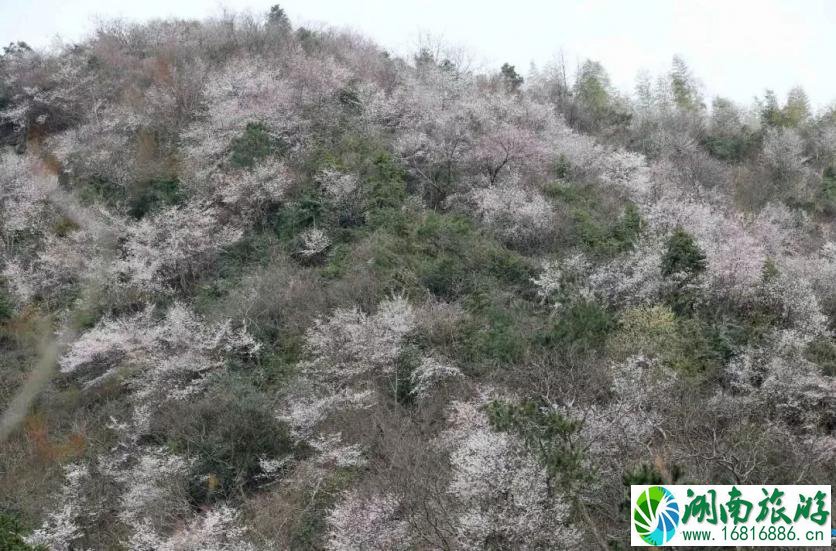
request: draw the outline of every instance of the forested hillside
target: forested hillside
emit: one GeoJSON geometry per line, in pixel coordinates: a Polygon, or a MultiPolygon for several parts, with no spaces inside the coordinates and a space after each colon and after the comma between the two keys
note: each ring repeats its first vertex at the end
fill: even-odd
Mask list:
{"type": "Polygon", "coordinates": [[[623,549],[629,545],[627,501],[631,482],[831,484],[836,478],[836,108],[812,111],[801,88],[780,100],[768,92],[750,106],[707,97],[683,60],[675,57],[669,74],[640,79],[635,91],[615,91],[600,63],[539,68],[523,78],[513,66],[478,71],[437,44],[400,59],[352,32],[294,26],[277,6],[263,19],[238,14],[201,22],[104,23],[85,41],[47,52],[11,44],[0,57],[0,448],[0,549],[233,551],[273,549],[623,549]]]}

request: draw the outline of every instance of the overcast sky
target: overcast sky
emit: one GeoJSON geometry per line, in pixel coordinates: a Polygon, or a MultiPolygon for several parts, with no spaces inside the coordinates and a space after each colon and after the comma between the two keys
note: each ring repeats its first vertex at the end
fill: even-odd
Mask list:
{"type": "MultiPolygon", "coordinates": [[[[657,74],[666,70],[674,53],[682,55],[705,86],[708,97],[718,94],[746,103],[769,87],[782,96],[794,85],[803,85],[815,106],[824,106],[836,99],[836,0],[571,0],[492,2],[481,0],[285,0],[281,2],[295,25],[319,22],[359,30],[396,53],[413,52],[419,36],[427,32],[470,50],[487,68],[509,61],[525,73],[532,61],[541,66],[562,50],[572,65],[585,58],[601,60],[619,89],[632,91],[636,76],[642,69],[657,74]]],[[[21,0],[0,0],[0,45],[19,39],[44,48],[59,34],[65,41],[78,40],[92,29],[95,17],[121,17],[134,20],[171,16],[199,18],[220,14],[221,6],[263,14],[275,0],[21,0]]]]}

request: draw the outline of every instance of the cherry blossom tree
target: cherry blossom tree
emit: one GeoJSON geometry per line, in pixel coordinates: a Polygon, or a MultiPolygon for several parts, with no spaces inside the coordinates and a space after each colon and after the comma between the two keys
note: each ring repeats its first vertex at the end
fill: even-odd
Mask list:
{"type": "Polygon", "coordinates": [[[495,432],[489,427],[487,418],[473,403],[455,403],[451,412],[450,428],[444,438],[450,447],[453,472],[449,490],[459,503],[458,516],[455,523],[457,527],[457,543],[464,549],[480,549],[490,540],[525,549],[546,546],[553,548],[572,548],[578,544],[579,532],[569,523],[570,507],[562,498],[550,492],[545,471],[512,434],[495,432]]]}
{"type": "Polygon", "coordinates": [[[397,517],[398,500],[390,496],[372,496],[364,497],[352,492],[344,498],[331,512],[328,518],[329,530],[328,549],[336,551],[346,551],[354,549],[410,549],[410,540],[406,523],[397,517]]]}
{"type": "Polygon", "coordinates": [[[307,333],[306,344],[311,360],[302,365],[301,376],[295,384],[286,416],[292,427],[301,435],[308,435],[315,425],[337,408],[363,408],[375,403],[375,383],[395,375],[395,362],[406,334],[415,327],[415,314],[411,305],[401,296],[380,303],[375,314],[369,315],[357,309],[337,309],[328,320],[317,320],[307,333]]]}
{"type": "MultiPolygon", "coordinates": [[[[518,176],[513,176],[506,181],[475,187],[463,199],[466,203],[470,203],[474,215],[486,225],[494,230],[502,241],[512,246],[523,248],[533,248],[547,241],[552,234],[556,215],[546,198],[536,190],[526,189],[520,184],[518,176]]],[[[450,203],[454,202],[458,197],[452,197],[450,203]]]]}
{"type": "Polygon", "coordinates": [[[112,268],[123,278],[140,289],[153,292],[174,284],[184,285],[192,277],[225,246],[237,241],[242,235],[242,229],[219,223],[220,210],[209,204],[189,204],[182,207],[170,207],[127,227],[122,257],[112,268]]]}

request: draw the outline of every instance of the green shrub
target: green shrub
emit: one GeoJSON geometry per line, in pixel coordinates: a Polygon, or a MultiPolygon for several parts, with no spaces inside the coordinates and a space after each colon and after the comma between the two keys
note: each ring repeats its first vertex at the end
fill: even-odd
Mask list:
{"type": "Polygon", "coordinates": [[[233,139],[230,145],[229,161],[232,166],[239,168],[251,168],[258,162],[271,155],[282,153],[285,148],[283,141],[272,134],[266,125],[258,122],[254,123],[248,123],[242,135],[233,139]]]}
{"type": "Polygon", "coordinates": [[[637,208],[632,204],[628,204],[625,208],[624,212],[616,224],[611,227],[610,231],[611,239],[614,241],[616,249],[620,252],[626,250],[632,249],[641,231],[643,224],[641,217],[637,208]]]}
{"type": "MultiPolygon", "coordinates": [[[[569,183],[559,180],[544,185],[544,192],[546,196],[560,203],[568,205],[579,205],[583,203],[588,194],[594,193],[591,186],[583,186],[569,183]]],[[[562,170],[558,167],[557,171],[562,170]]]]}
{"type": "Polygon", "coordinates": [[[836,215],[836,168],[829,166],[823,171],[822,178],[822,184],[820,190],[815,199],[816,203],[815,206],[817,210],[826,216],[831,216],[836,215]]]}
{"type": "Polygon", "coordinates": [[[559,179],[563,179],[569,176],[571,169],[571,164],[565,155],[561,154],[555,162],[553,167],[553,171],[555,178],[559,179]]]}
{"type": "Polygon", "coordinates": [[[729,322],[712,322],[696,317],[677,317],[671,308],[658,305],[627,310],[622,315],[619,328],[608,341],[608,347],[614,359],[620,361],[638,354],[658,359],[664,364],[682,373],[693,375],[711,375],[717,372],[747,340],[745,329],[729,322]]]}
{"type": "Polygon", "coordinates": [[[580,300],[568,306],[560,314],[558,319],[551,328],[540,336],[540,340],[543,345],[556,348],[564,352],[586,352],[600,349],[615,326],[615,318],[606,310],[593,301],[580,300]]]}
{"type": "Polygon", "coordinates": [[[470,291],[470,273],[465,250],[462,250],[464,242],[468,239],[472,228],[466,219],[454,217],[440,216],[430,212],[415,229],[414,237],[418,246],[418,271],[421,283],[435,295],[450,300],[470,291]]]}
{"type": "Polygon", "coordinates": [[[297,450],[286,426],[275,418],[272,405],[267,397],[242,380],[234,378],[220,380],[199,400],[192,402],[173,402],[166,405],[151,419],[151,437],[169,446],[176,452],[194,458],[190,475],[190,496],[196,505],[230,497],[255,483],[256,477],[261,471],[259,460],[265,457],[277,459],[294,454],[297,450]]]}
{"type": "Polygon", "coordinates": [[[530,261],[498,243],[491,237],[476,230],[470,221],[464,217],[427,211],[401,210],[396,211],[389,209],[386,218],[370,237],[373,259],[370,263],[386,289],[397,291],[399,285],[415,291],[423,288],[448,301],[463,297],[485,286],[512,286],[521,290],[530,288],[535,269],[530,261]]]}
{"type": "Polygon", "coordinates": [[[775,261],[771,258],[767,258],[764,262],[761,272],[761,281],[764,283],[769,283],[774,281],[780,274],[780,272],[775,261]]]}
{"type": "Polygon", "coordinates": [[[278,240],[271,231],[255,231],[245,233],[241,239],[221,251],[211,268],[202,274],[202,278],[195,290],[200,309],[204,309],[215,301],[225,296],[239,284],[239,279],[249,268],[268,262],[273,255],[274,250],[279,246],[278,240]]]}
{"type": "Polygon", "coordinates": [[[823,171],[822,180],[822,187],[824,195],[829,199],[836,201],[836,167],[829,166],[823,171]]]}
{"type": "Polygon", "coordinates": [[[622,208],[623,201],[615,201],[606,195],[597,186],[571,184],[556,182],[546,187],[545,193],[559,204],[564,205],[569,214],[569,222],[562,232],[565,245],[569,247],[583,247],[591,255],[610,256],[632,249],[640,234],[643,224],[637,208],[631,202],[622,208]]]}
{"type": "Polygon", "coordinates": [[[404,182],[406,175],[405,169],[387,152],[381,152],[374,156],[372,164],[361,173],[362,180],[370,186],[368,205],[373,209],[400,208],[407,196],[406,187],[404,182]]]}
{"type": "Polygon", "coordinates": [[[42,546],[33,547],[25,543],[24,538],[24,530],[17,518],[11,514],[0,512],[0,550],[5,551],[46,551],[42,546]]]}
{"type": "Polygon", "coordinates": [[[759,144],[756,136],[751,133],[742,133],[744,134],[731,136],[717,135],[709,135],[703,139],[702,144],[711,155],[721,160],[738,163],[744,160],[759,144]]]}
{"type": "Polygon", "coordinates": [[[328,525],[327,520],[328,514],[344,491],[349,487],[356,477],[352,469],[339,468],[328,473],[322,481],[321,485],[311,492],[311,498],[300,511],[299,517],[295,519],[290,528],[290,543],[289,548],[294,550],[313,549],[324,549],[322,540],[327,535],[328,525]]]}
{"type": "Polygon", "coordinates": [[[530,291],[532,289],[531,282],[537,271],[529,259],[492,241],[483,250],[478,261],[483,267],[484,274],[506,284],[514,286],[518,289],[530,291]]]}
{"type": "Polygon", "coordinates": [[[663,276],[667,277],[677,273],[683,273],[689,276],[695,276],[705,271],[707,265],[705,255],[692,236],[681,227],[677,227],[667,242],[666,249],[661,262],[661,271],[663,276]]]}
{"type": "Polygon", "coordinates": [[[678,324],[674,313],[668,306],[658,306],[632,308],[623,312],[618,329],[608,341],[608,348],[612,356],[619,361],[635,355],[642,355],[650,357],[661,357],[672,348],[672,344],[677,338],[678,324]]]}
{"type": "Polygon", "coordinates": [[[452,300],[470,291],[469,284],[469,278],[470,274],[462,258],[449,253],[445,253],[439,256],[427,258],[422,264],[420,270],[420,281],[433,294],[447,300],[452,300]]]}
{"type": "Polygon", "coordinates": [[[91,330],[102,317],[106,309],[100,304],[81,303],[72,312],[69,320],[73,328],[78,331],[91,330]]]}
{"type": "Polygon", "coordinates": [[[337,93],[337,99],[347,113],[358,114],[362,112],[362,103],[356,90],[349,86],[340,89],[337,93]]]}
{"type": "Polygon", "coordinates": [[[529,341],[518,321],[523,315],[509,306],[499,304],[490,298],[478,294],[468,298],[468,315],[459,329],[461,344],[458,354],[459,358],[469,364],[505,365],[518,363],[523,360],[529,341]]]}
{"type": "Polygon", "coordinates": [[[53,226],[53,230],[56,236],[61,237],[65,237],[81,228],[73,219],[66,216],[61,216],[53,226]]]}
{"type": "Polygon", "coordinates": [[[577,234],[582,244],[594,254],[600,254],[609,256],[632,249],[641,229],[641,219],[635,206],[629,204],[620,218],[614,223],[595,215],[588,210],[577,208],[572,211],[577,234]]]}
{"type": "Polygon", "coordinates": [[[15,314],[14,302],[3,287],[0,285],[0,322],[6,321],[12,318],[15,314]]]}
{"type": "Polygon", "coordinates": [[[713,325],[697,318],[679,318],[678,323],[678,335],[667,352],[666,362],[679,372],[691,375],[697,375],[710,378],[717,374],[724,364],[733,356],[739,336],[735,334],[734,327],[721,324],[713,325]]]}
{"type": "Polygon", "coordinates": [[[136,219],[140,219],[151,212],[162,207],[175,205],[180,203],[184,200],[185,196],[178,180],[156,180],[139,185],[133,192],[128,204],[128,214],[136,219]]]}
{"type": "Polygon", "coordinates": [[[667,287],[663,292],[664,300],[678,316],[692,316],[702,299],[699,286],[695,285],[698,276],[704,272],[707,266],[706,257],[692,236],[680,227],[677,227],[667,242],[660,264],[660,271],[664,277],[669,278],[667,287]]]}
{"type": "Polygon", "coordinates": [[[503,283],[515,285],[528,285],[535,269],[522,256],[507,249],[491,238],[476,231],[469,220],[457,216],[439,215],[430,211],[415,230],[414,237],[417,241],[420,252],[426,259],[421,270],[423,280],[427,283],[427,288],[439,290],[439,295],[451,298],[476,290],[476,283],[487,283],[481,279],[487,277],[503,283]],[[462,282],[458,293],[450,293],[453,288],[448,284],[462,282]]]}
{"type": "Polygon", "coordinates": [[[290,26],[290,21],[284,9],[277,4],[270,7],[267,18],[270,25],[284,29],[288,29],[290,26]]]}
{"type": "Polygon", "coordinates": [[[327,262],[320,271],[321,275],[328,279],[336,279],[342,277],[347,271],[352,261],[351,252],[351,247],[345,243],[338,243],[332,247],[328,253],[327,262]]]}
{"type": "Polygon", "coordinates": [[[631,470],[626,470],[622,476],[622,484],[629,489],[630,485],[654,485],[661,484],[665,481],[658,469],[654,466],[649,464],[644,463],[631,470]]]}
{"type": "Polygon", "coordinates": [[[301,171],[307,175],[303,186],[304,194],[322,196],[318,178],[324,170],[336,171],[356,177],[357,187],[343,197],[333,198],[328,201],[322,200],[324,208],[318,213],[323,225],[348,229],[370,226],[375,229],[391,215],[391,211],[400,209],[407,197],[404,168],[378,140],[365,135],[350,132],[334,137],[333,141],[327,141],[312,149],[302,161],[301,171]]]}
{"type": "Polygon", "coordinates": [[[410,405],[414,398],[412,380],[412,374],[419,366],[421,361],[420,350],[414,346],[405,346],[395,360],[394,378],[392,382],[395,397],[398,402],[403,405],[410,405]]]}
{"type": "Polygon", "coordinates": [[[321,47],[322,40],[319,36],[316,31],[312,31],[304,27],[299,27],[296,31],[296,36],[304,51],[309,54],[316,52],[321,47]]]}
{"type": "Polygon", "coordinates": [[[82,203],[88,205],[96,203],[102,203],[111,207],[121,205],[126,201],[127,195],[126,189],[122,186],[116,183],[100,178],[92,178],[80,184],[79,193],[79,197],[82,203]]]}
{"type": "Polygon", "coordinates": [[[327,220],[329,207],[327,200],[317,192],[311,191],[306,191],[296,200],[287,203],[276,213],[275,222],[275,232],[282,241],[288,242],[294,238],[302,231],[315,225],[321,225],[323,221],[327,220]]]}
{"type": "Polygon", "coordinates": [[[819,365],[825,375],[832,376],[836,376],[836,345],[831,338],[821,337],[814,340],[807,346],[806,353],[807,359],[819,365]]]}

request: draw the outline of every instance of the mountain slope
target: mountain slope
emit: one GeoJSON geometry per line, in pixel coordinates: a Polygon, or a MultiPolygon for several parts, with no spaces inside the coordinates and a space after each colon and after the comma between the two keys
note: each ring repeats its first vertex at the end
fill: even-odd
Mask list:
{"type": "Polygon", "coordinates": [[[8,430],[0,444],[0,515],[28,544],[53,549],[337,549],[602,548],[627,542],[628,524],[622,506],[632,481],[828,483],[834,477],[836,260],[832,221],[836,117],[764,102],[757,117],[719,98],[708,111],[681,59],[662,83],[630,98],[613,91],[600,64],[586,63],[571,86],[560,71],[543,71],[523,81],[509,65],[495,74],[480,74],[427,48],[410,60],[397,59],[352,33],[294,28],[278,8],[263,22],[239,15],[207,22],[161,21],[141,25],[107,24],[85,42],[48,54],[13,45],[0,57],[2,256],[0,403],[8,430]],[[25,386],[31,372],[45,382],[25,386]]]}

